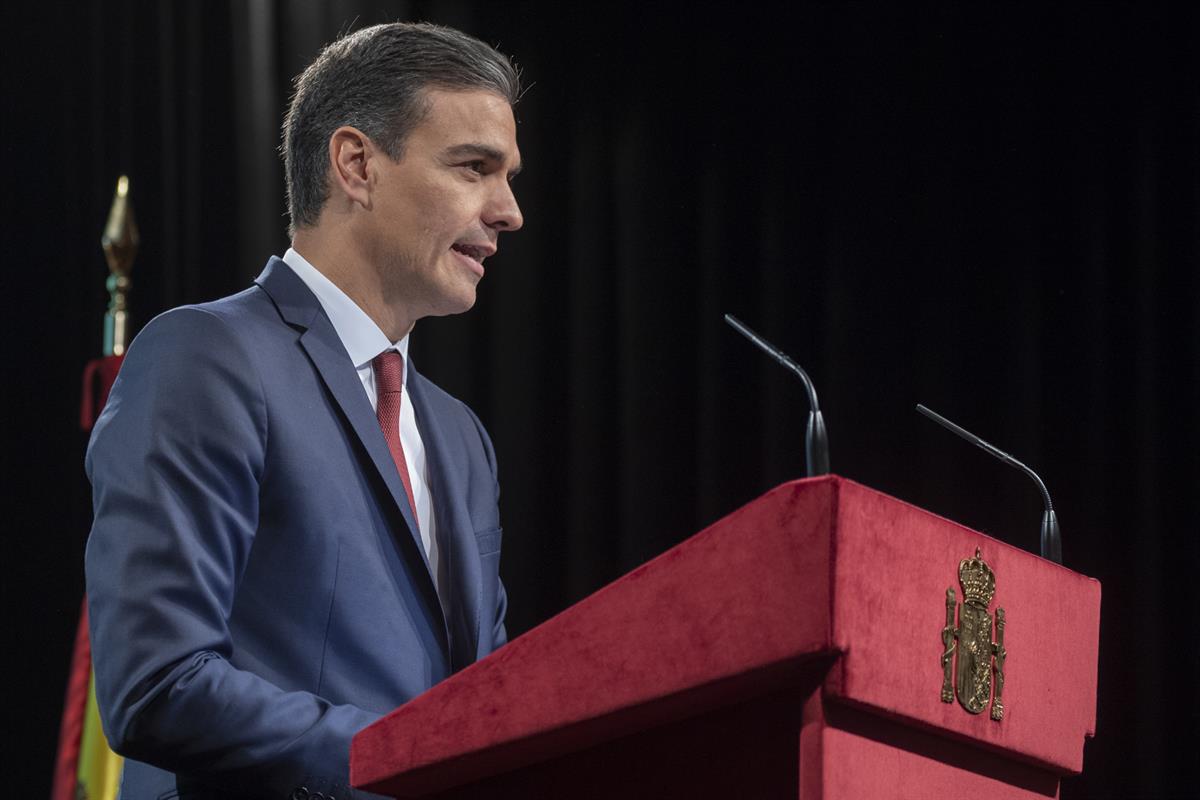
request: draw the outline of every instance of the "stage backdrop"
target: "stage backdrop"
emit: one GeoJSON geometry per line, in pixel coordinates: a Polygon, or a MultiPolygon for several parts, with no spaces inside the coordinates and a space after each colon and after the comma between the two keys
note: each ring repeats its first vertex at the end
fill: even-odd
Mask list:
{"type": "Polygon", "coordinates": [[[8,272],[16,288],[6,474],[13,474],[5,593],[27,675],[11,691],[32,702],[15,719],[30,751],[20,770],[35,797],[46,793],[82,578],[81,559],[90,506],[76,421],[78,369],[99,350],[105,268],[97,242],[117,175],[129,173],[143,238],[130,301],[136,325],[169,307],[242,289],[286,242],[282,177],[275,146],[291,78],[338,31],[397,18],[442,21],[481,36],[516,57],[530,86],[517,112],[526,170],[515,183],[527,226],[502,242],[469,316],[420,323],[411,353],[424,372],[472,405],[493,433],[500,459],[511,631],[519,633],[803,468],[803,389],[721,323],[730,311],[784,348],[814,376],[826,416],[834,471],[1030,549],[1036,548],[1041,501],[1031,482],[913,413],[921,401],[1023,459],[1043,475],[1061,515],[1066,565],[1104,581],[1098,738],[1087,747],[1085,776],[1064,784],[1063,797],[1160,797],[1197,783],[1189,735],[1197,726],[1196,519],[1199,233],[1196,11],[1163,12],[1110,4],[1048,9],[936,5],[919,10],[831,4],[771,8],[492,3],[89,2],[33,9],[10,29],[5,156],[19,171],[6,196],[8,272]]]}

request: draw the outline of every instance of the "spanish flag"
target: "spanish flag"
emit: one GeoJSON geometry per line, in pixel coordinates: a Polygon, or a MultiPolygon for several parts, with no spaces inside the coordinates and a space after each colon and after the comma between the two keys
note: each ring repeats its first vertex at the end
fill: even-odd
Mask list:
{"type": "MultiPolygon", "coordinates": [[[[86,599],[81,610],[66,694],[51,796],[51,800],[115,800],[118,792],[123,759],[111,750],[101,728],[92,673],[86,599]]],[[[109,391],[116,378],[123,356],[115,355],[92,360],[84,370],[80,423],[84,431],[90,431],[108,396],[109,391]]]]}

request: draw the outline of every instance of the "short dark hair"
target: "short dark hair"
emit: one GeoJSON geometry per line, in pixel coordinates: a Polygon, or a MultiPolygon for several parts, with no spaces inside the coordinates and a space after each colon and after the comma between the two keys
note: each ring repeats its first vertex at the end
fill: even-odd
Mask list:
{"type": "Polygon", "coordinates": [[[400,160],[407,137],[429,110],[425,89],[471,90],[480,89],[495,92],[514,106],[520,95],[519,73],[508,58],[489,45],[459,31],[429,23],[396,23],[372,26],[347,35],[326,46],[310,66],[294,80],[295,90],[283,125],[282,146],[291,223],[289,232],[315,224],[328,195],[328,143],[335,129],[348,125],[361,130],[393,160],[400,160]]]}

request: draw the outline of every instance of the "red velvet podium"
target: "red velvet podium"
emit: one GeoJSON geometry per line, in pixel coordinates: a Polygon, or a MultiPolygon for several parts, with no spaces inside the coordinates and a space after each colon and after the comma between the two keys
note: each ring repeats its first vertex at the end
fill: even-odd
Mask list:
{"type": "MultiPolygon", "coordinates": [[[[1094,732],[1100,597],[1099,582],[850,481],[832,476],[784,484],[587,598],[361,731],[351,749],[351,779],[356,786],[396,797],[479,798],[809,798],[1056,797],[1061,776],[1080,773],[1084,738],[1094,732]],[[1003,715],[998,721],[941,698],[948,587],[964,600],[958,567],[978,550],[995,576],[991,610],[1004,608],[1003,715]]],[[[968,650],[964,633],[957,659],[968,650]]]]}

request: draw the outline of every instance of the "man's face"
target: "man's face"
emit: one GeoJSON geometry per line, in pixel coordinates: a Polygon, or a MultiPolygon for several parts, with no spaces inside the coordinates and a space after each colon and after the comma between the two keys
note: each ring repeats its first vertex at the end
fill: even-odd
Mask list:
{"type": "Polygon", "coordinates": [[[523,219],[508,181],[520,168],[514,117],[506,99],[492,92],[428,90],[429,112],[407,138],[400,161],[393,161],[379,152],[373,177],[372,207],[366,235],[371,258],[383,277],[385,302],[403,304],[413,321],[425,316],[459,313],[473,307],[477,284],[484,274],[483,259],[495,253],[500,232],[520,229],[523,219]]]}

